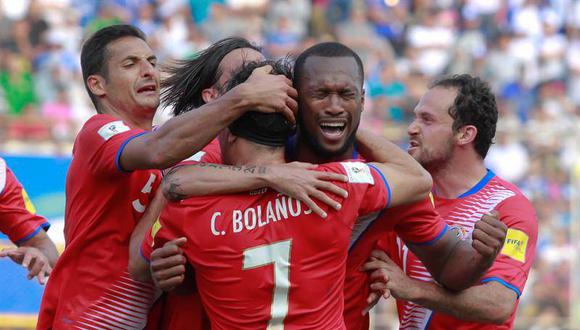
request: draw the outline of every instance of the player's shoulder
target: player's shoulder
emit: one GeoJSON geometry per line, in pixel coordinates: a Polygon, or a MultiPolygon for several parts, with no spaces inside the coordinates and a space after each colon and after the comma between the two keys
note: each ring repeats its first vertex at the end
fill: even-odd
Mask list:
{"type": "Polygon", "coordinates": [[[81,130],[81,134],[94,134],[95,132],[105,141],[118,134],[131,130],[128,124],[124,123],[121,119],[115,117],[107,114],[96,114],[89,119],[84,125],[81,130]]]}
{"type": "Polygon", "coordinates": [[[522,207],[533,209],[533,207],[530,201],[516,185],[507,181],[496,175],[491,179],[489,184],[494,186],[497,189],[501,189],[507,192],[511,193],[509,197],[504,200],[501,204],[508,204],[512,205],[516,204],[522,207]]]}
{"type": "Polygon", "coordinates": [[[371,167],[367,164],[361,161],[355,159],[353,160],[349,160],[338,162],[333,162],[320,165],[317,168],[317,170],[322,171],[339,173],[347,175],[348,179],[348,183],[359,183],[374,184],[375,179],[372,173],[371,167]]]}

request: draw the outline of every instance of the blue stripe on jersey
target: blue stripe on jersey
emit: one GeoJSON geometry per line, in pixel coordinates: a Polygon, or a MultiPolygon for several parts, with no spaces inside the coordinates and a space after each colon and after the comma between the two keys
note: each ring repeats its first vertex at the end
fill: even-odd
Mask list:
{"type": "Polygon", "coordinates": [[[139,248],[139,253],[141,257],[145,260],[147,264],[150,264],[150,259],[149,259],[143,254],[142,247],[139,248]]]}
{"type": "Polygon", "coordinates": [[[459,196],[458,198],[463,198],[476,193],[484,187],[495,175],[491,170],[487,169],[487,173],[477,184],[467,191],[459,196]]]}
{"type": "Polygon", "coordinates": [[[442,238],[444,234],[448,231],[449,227],[446,223],[445,226],[438,235],[434,238],[428,241],[419,243],[409,242],[412,244],[419,246],[430,246],[437,242],[438,240],[442,238]]]}
{"type": "Polygon", "coordinates": [[[119,171],[128,173],[133,171],[127,171],[122,168],[120,164],[120,158],[123,151],[127,144],[133,139],[145,134],[149,133],[151,132],[142,132],[128,138],[123,142],[118,151],[115,158],[115,164],[117,168],[119,171]]]}
{"type": "Polygon", "coordinates": [[[521,295],[521,293],[519,289],[515,286],[497,277],[490,277],[488,278],[483,278],[485,279],[481,280],[481,283],[486,283],[494,281],[498,282],[508,288],[512,290],[517,294],[517,296],[518,300],[521,295]]]}
{"type": "Polygon", "coordinates": [[[435,313],[433,310],[425,326],[424,330],[427,330],[428,329],[435,313]]]}
{"type": "Polygon", "coordinates": [[[371,164],[367,164],[369,167],[370,168],[374,169],[380,176],[382,179],[387,189],[388,196],[387,201],[385,208],[388,208],[390,204],[391,198],[391,190],[387,180],[381,171],[373,165],[371,164]]]}
{"type": "Polygon", "coordinates": [[[46,222],[40,225],[31,233],[22,238],[15,242],[13,242],[17,245],[18,245],[32,238],[37,234],[39,233],[41,229],[44,229],[46,231],[49,229],[50,225],[50,223],[46,222]]]}

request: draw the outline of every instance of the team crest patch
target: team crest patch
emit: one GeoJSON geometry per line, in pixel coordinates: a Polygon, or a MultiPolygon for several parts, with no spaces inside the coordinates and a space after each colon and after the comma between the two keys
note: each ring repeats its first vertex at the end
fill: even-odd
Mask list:
{"type": "Polygon", "coordinates": [[[505,255],[520,262],[524,263],[528,240],[528,236],[525,232],[515,229],[508,229],[505,242],[501,252],[501,254],[505,255]]]}
{"type": "Polygon", "coordinates": [[[111,122],[104,125],[98,130],[98,134],[105,140],[107,140],[116,135],[130,130],[130,129],[126,124],[121,121],[113,121],[115,122],[111,122]]]}
{"type": "Polygon", "coordinates": [[[341,164],[344,168],[348,177],[349,183],[365,183],[369,184],[374,185],[374,179],[367,164],[359,162],[342,162],[341,164]]]}

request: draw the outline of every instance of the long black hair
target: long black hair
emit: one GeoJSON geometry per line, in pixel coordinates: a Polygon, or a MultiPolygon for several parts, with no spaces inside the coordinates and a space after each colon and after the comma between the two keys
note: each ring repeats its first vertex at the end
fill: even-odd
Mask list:
{"type": "Polygon", "coordinates": [[[176,65],[165,69],[170,75],[162,81],[161,85],[163,89],[161,98],[164,104],[168,106],[173,106],[173,114],[176,116],[201,106],[205,104],[201,94],[203,90],[212,86],[217,82],[222,73],[219,67],[220,63],[227,54],[236,49],[249,48],[258,51],[262,50],[244,38],[236,37],[230,37],[219,41],[202,51],[193,59],[178,61],[176,65]]]}

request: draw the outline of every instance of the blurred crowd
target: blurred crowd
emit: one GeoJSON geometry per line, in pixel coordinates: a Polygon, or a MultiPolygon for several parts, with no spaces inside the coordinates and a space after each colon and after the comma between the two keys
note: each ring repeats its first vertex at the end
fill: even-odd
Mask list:
{"type": "MultiPolygon", "coordinates": [[[[366,78],[366,101],[362,125],[406,146],[406,126],[413,115],[413,107],[432,79],[442,74],[469,73],[482,77],[492,85],[497,97],[500,114],[496,141],[487,158],[487,165],[505,179],[518,185],[533,202],[538,214],[540,232],[536,263],[522,299],[516,326],[524,328],[558,329],[572,314],[571,266],[579,259],[578,232],[574,230],[572,209],[575,185],[573,177],[580,164],[580,0],[299,0],[0,0],[0,152],[12,153],[69,155],[77,131],[94,112],[83,86],[79,57],[82,40],[89,34],[107,25],[125,22],[136,25],[145,32],[161,63],[170,64],[172,60],[188,58],[218,39],[233,35],[243,36],[263,47],[267,56],[277,58],[295,54],[318,41],[337,40],[354,48],[364,61],[366,78]]],[[[380,310],[375,316],[376,329],[388,328],[393,316],[380,310]]],[[[159,122],[168,117],[160,111],[159,122]]]]}

